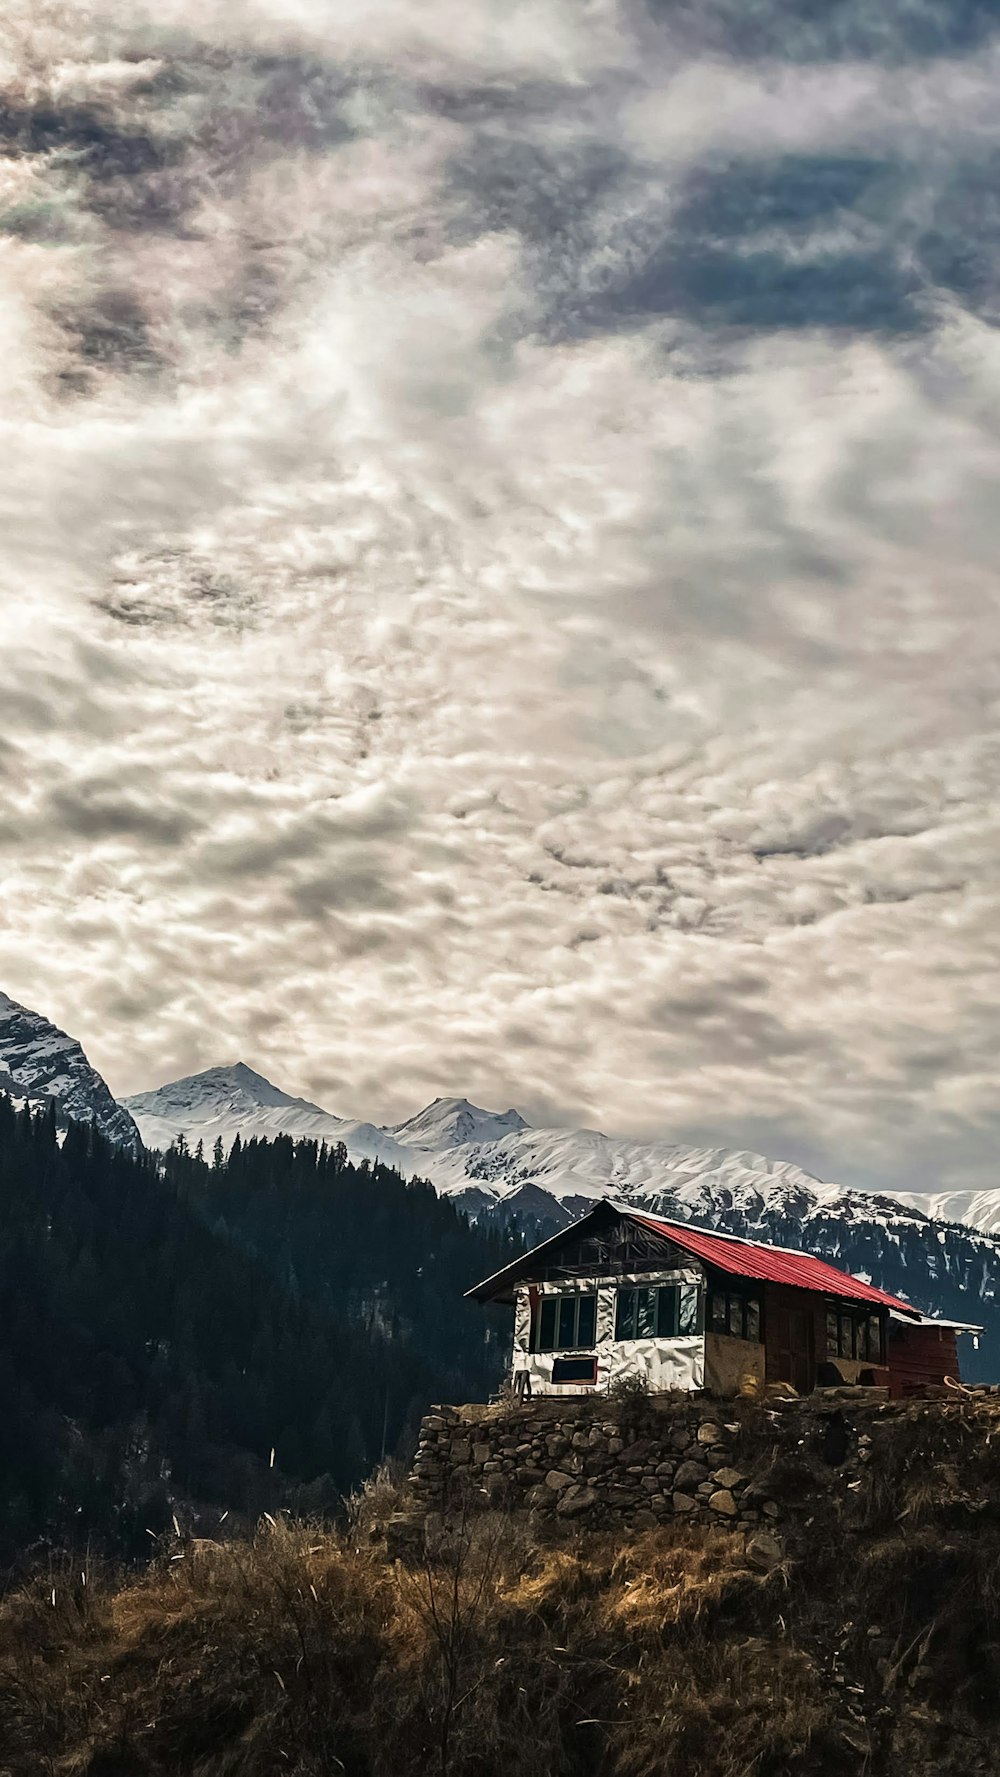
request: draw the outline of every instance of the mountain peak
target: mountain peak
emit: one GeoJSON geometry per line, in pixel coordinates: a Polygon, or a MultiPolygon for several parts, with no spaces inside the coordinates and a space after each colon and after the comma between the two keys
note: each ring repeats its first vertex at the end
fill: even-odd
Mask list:
{"type": "Polygon", "coordinates": [[[475,1105],[465,1097],[437,1097],[419,1113],[392,1129],[392,1134],[405,1145],[416,1147],[456,1147],[471,1143],[493,1142],[528,1128],[527,1123],[515,1109],[510,1108],[499,1114],[475,1105]]]}
{"type": "Polygon", "coordinates": [[[135,1149],[142,1147],[139,1132],[129,1112],[116,1102],[103,1078],[92,1065],[80,1044],[45,1017],[23,1006],[0,990],[0,1089],[36,1103],[55,1100],[58,1117],[93,1123],[111,1141],[135,1149]]]}
{"type": "Polygon", "coordinates": [[[244,1143],[252,1138],[271,1139],[281,1134],[296,1140],[346,1143],[355,1159],[378,1160],[410,1173],[413,1163],[409,1152],[395,1141],[391,1132],[360,1121],[345,1120],[304,1099],[286,1093],[246,1063],[240,1061],[206,1069],[123,1101],[134,1115],[147,1146],[165,1151],[181,1134],[192,1148],[200,1141],[208,1152],[218,1139],[228,1151],[238,1133],[244,1143]]]}
{"type": "Polygon", "coordinates": [[[209,1068],[173,1081],[151,1091],[133,1095],[124,1101],[129,1109],[137,1113],[181,1116],[194,1113],[202,1120],[221,1113],[265,1107],[303,1109],[320,1116],[329,1115],[318,1107],[285,1092],[241,1060],[234,1063],[209,1068]]]}

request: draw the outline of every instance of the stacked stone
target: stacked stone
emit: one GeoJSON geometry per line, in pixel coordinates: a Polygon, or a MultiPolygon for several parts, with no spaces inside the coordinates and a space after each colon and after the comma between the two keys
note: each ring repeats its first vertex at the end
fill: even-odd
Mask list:
{"type": "Polygon", "coordinates": [[[519,1414],[470,1422],[447,1410],[424,1419],[412,1477],[413,1494],[426,1506],[437,1506],[457,1487],[556,1520],[580,1520],[596,1528],[618,1526],[639,1530],[680,1518],[716,1521],[745,1532],[778,1519],[779,1509],[738,1465],[734,1452],[739,1426],[722,1422],[717,1407],[685,1405],[650,1416],[649,1424],[637,1433],[609,1414],[606,1403],[593,1403],[590,1416],[549,1417],[528,1409],[519,1414]]]}

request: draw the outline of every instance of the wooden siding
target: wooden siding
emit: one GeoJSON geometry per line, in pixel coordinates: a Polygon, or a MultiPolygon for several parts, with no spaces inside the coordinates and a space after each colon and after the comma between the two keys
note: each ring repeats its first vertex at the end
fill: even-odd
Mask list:
{"type": "MultiPolygon", "coordinates": [[[[816,1384],[818,1366],[827,1362],[833,1364],[846,1382],[855,1382],[863,1371],[872,1371],[877,1382],[884,1385],[888,1382],[888,1369],[866,1360],[843,1358],[827,1354],[827,1312],[832,1305],[856,1311],[858,1303],[836,1301],[825,1293],[808,1291],[774,1284],[764,1286],[763,1325],[767,1382],[788,1381],[801,1393],[810,1391],[816,1384]]],[[[888,1337],[887,1316],[883,1314],[883,1342],[888,1337]]]]}
{"type": "Polygon", "coordinates": [[[916,1325],[904,1327],[894,1323],[890,1329],[888,1353],[890,1396],[899,1398],[911,1392],[918,1392],[925,1384],[942,1384],[947,1376],[957,1382],[960,1378],[956,1336],[953,1329],[916,1325]]]}
{"type": "Polygon", "coordinates": [[[807,1392],[815,1385],[816,1365],[826,1357],[826,1297],[817,1293],[774,1284],[764,1286],[764,1335],[767,1381],[787,1381],[801,1393],[807,1392]]]}

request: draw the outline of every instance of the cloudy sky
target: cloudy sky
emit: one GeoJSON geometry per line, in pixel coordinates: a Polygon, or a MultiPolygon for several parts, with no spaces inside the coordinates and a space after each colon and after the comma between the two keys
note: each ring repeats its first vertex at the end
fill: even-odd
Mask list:
{"type": "Polygon", "coordinates": [[[0,987],[73,1031],[120,1094],[236,1057],[342,1114],[394,1120],[447,1092],[559,1122],[756,1148],[848,1182],[919,1187],[995,1183],[999,1120],[1000,7],[987,0],[6,0],[0,25],[0,987]]]}

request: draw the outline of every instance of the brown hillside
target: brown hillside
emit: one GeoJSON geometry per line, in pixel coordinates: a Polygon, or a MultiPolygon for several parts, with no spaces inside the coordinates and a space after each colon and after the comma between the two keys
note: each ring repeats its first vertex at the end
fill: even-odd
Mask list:
{"type": "Polygon", "coordinates": [[[375,1488],[360,1503],[344,1535],[266,1522],[251,1543],[176,1547],[137,1579],[115,1585],[93,1573],[59,1572],[9,1597],[0,1612],[0,1773],[21,1777],[330,1777],[654,1777],[985,1777],[1000,1765],[1000,1414],[991,1400],[922,1408],[898,1419],[861,1487],[849,1490],[806,1458],[771,1474],[799,1509],[771,1562],[732,1530],[674,1524],[625,1541],[612,1535],[568,1529],[561,1543],[540,1544],[530,1525],[499,1512],[461,1513],[434,1531],[423,1559],[391,1561],[378,1531],[395,1502],[375,1488]]]}

